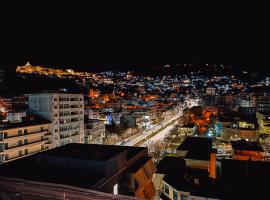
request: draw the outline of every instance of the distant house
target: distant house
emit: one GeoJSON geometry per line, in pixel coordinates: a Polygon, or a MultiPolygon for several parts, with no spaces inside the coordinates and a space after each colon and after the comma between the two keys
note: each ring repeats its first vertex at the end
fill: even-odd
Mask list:
{"type": "Polygon", "coordinates": [[[221,190],[220,185],[216,183],[216,181],[209,177],[207,170],[192,168],[186,166],[186,162],[184,159],[177,157],[164,157],[157,166],[157,171],[154,175],[153,179],[154,181],[155,187],[159,193],[160,199],[165,200],[169,199],[172,200],[178,200],[187,199],[191,200],[214,199],[220,199],[221,194],[221,190]]]}
{"type": "Polygon", "coordinates": [[[256,161],[263,160],[265,156],[265,153],[263,149],[258,143],[254,142],[248,142],[244,140],[241,140],[237,141],[231,141],[231,143],[233,151],[233,159],[238,160],[249,160],[256,161]]]}
{"type": "Polygon", "coordinates": [[[184,158],[186,162],[186,165],[191,168],[196,168],[201,169],[208,170],[209,174],[210,177],[215,178],[216,176],[216,149],[212,149],[212,138],[198,137],[194,137],[190,136],[185,139],[185,141],[177,148],[176,152],[184,158]]]}

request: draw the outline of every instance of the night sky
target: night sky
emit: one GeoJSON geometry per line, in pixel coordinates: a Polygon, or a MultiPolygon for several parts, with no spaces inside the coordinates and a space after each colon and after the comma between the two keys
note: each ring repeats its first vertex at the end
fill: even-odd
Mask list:
{"type": "Polygon", "coordinates": [[[10,5],[1,6],[1,42],[0,67],[13,70],[18,65],[29,61],[35,65],[56,66],[70,66],[80,70],[98,71],[109,69],[117,69],[124,70],[129,69],[142,70],[146,67],[171,63],[213,63],[230,64],[234,66],[246,66],[249,70],[261,71],[270,65],[270,38],[268,28],[270,19],[266,11],[255,9],[252,5],[249,9],[242,7],[226,8],[222,5],[206,9],[200,6],[182,7],[173,5],[169,7],[161,5],[157,8],[153,5],[148,6],[122,5],[126,8],[105,4],[96,6],[86,5],[66,5],[62,4],[50,6],[46,5],[28,5],[15,3],[10,5]]]}

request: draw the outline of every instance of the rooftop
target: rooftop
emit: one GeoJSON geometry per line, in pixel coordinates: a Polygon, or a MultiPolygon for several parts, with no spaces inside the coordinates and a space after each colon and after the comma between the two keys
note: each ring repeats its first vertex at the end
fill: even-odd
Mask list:
{"type": "Polygon", "coordinates": [[[141,166],[145,165],[148,161],[152,159],[151,157],[145,156],[147,157],[143,157],[138,160],[131,166],[126,170],[129,172],[134,172],[138,171],[141,167],[141,166]]]}
{"type": "Polygon", "coordinates": [[[244,140],[240,140],[238,141],[231,141],[232,148],[235,150],[242,150],[257,151],[264,152],[263,148],[256,142],[248,142],[244,140]]]}
{"type": "Polygon", "coordinates": [[[185,141],[176,149],[182,151],[187,151],[187,154],[185,158],[191,159],[204,160],[210,160],[210,153],[213,151],[212,146],[212,138],[200,137],[192,137],[190,136],[185,139],[185,141]]]}
{"type": "Polygon", "coordinates": [[[140,168],[139,165],[147,162],[150,158],[146,156],[147,154],[147,148],[106,145],[78,144],[73,143],[42,152],[10,162],[2,164],[0,167],[0,176],[5,177],[52,183],[69,185],[79,187],[91,189],[96,188],[98,184],[104,183],[108,178],[119,172],[117,171],[130,167],[140,168]],[[142,152],[145,152],[143,154],[132,161],[130,160],[142,152]],[[127,155],[119,153],[126,151],[127,155]],[[114,157],[114,160],[107,161],[114,157]]]}
{"type": "Polygon", "coordinates": [[[269,196],[269,188],[268,184],[264,184],[269,181],[270,177],[270,162],[254,161],[247,161],[237,160],[225,159],[221,161],[222,175],[222,179],[224,180],[226,195],[229,199],[268,199],[265,197],[269,196]]]}
{"type": "Polygon", "coordinates": [[[50,122],[50,121],[37,116],[27,116],[29,117],[24,117],[22,122],[18,122],[14,123],[4,122],[0,123],[0,130],[4,130],[16,128],[20,128],[25,127],[39,125],[45,124],[49,124],[50,122]]]}
{"type": "Polygon", "coordinates": [[[165,156],[157,165],[157,173],[162,174],[173,174],[182,173],[182,175],[185,171],[186,165],[185,160],[179,157],[175,157],[165,156]]]}
{"type": "Polygon", "coordinates": [[[49,183],[62,184],[79,187],[86,188],[90,188],[103,179],[104,175],[100,173],[83,170],[76,170],[75,174],[74,169],[65,167],[59,167],[50,165],[43,162],[37,162],[33,159],[25,158],[27,159],[21,159],[11,162],[4,164],[0,168],[0,176],[11,178],[24,179],[28,180],[45,182],[49,183]],[[25,170],[18,170],[23,169],[25,170]]]}
{"type": "Polygon", "coordinates": [[[142,147],[131,147],[127,146],[107,145],[93,144],[89,145],[74,143],[73,143],[60,147],[62,148],[56,148],[43,152],[42,152],[38,155],[43,155],[53,157],[62,157],[80,159],[88,160],[103,161],[108,160],[118,154],[126,150],[127,150],[127,159],[131,158],[135,155],[142,151],[144,151],[148,148],[142,147]]]}
{"type": "Polygon", "coordinates": [[[219,198],[221,195],[221,188],[219,183],[209,178],[206,170],[187,168],[185,176],[179,176],[170,174],[164,176],[163,180],[174,188],[180,191],[188,192],[192,195],[198,196],[205,197],[219,198]]]}

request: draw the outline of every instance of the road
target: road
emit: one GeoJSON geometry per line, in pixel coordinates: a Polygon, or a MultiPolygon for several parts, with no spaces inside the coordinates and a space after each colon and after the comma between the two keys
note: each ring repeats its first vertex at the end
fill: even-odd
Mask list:
{"type": "Polygon", "coordinates": [[[157,142],[162,140],[168,136],[173,128],[177,125],[177,121],[176,121],[171,124],[167,126],[167,127],[160,131],[152,137],[143,142],[140,146],[143,146],[148,147],[149,152],[153,152],[154,150],[154,144],[158,143],[157,142]]]}
{"type": "Polygon", "coordinates": [[[152,141],[152,143],[155,143],[160,140],[167,136],[170,132],[171,129],[175,126],[178,119],[182,116],[182,112],[181,111],[169,119],[166,119],[159,124],[148,130],[142,133],[138,134],[135,135],[122,141],[117,143],[117,145],[132,146],[139,146],[146,145],[145,141],[152,141]]]}

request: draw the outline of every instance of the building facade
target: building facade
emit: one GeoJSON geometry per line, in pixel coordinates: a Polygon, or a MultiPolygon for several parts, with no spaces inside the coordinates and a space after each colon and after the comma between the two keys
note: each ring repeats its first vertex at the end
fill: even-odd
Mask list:
{"type": "Polygon", "coordinates": [[[17,123],[6,123],[0,125],[0,163],[11,161],[18,158],[22,157],[50,148],[50,144],[51,136],[49,131],[50,129],[50,122],[47,120],[37,119],[32,117],[27,120],[17,123]]]}
{"type": "Polygon", "coordinates": [[[76,94],[54,93],[40,93],[38,94],[31,94],[28,96],[29,102],[29,111],[32,113],[51,121],[52,146],[52,148],[63,145],[71,143],[84,143],[84,102],[82,94],[76,94]]]}
{"type": "Polygon", "coordinates": [[[103,120],[93,119],[87,119],[85,123],[85,143],[88,144],[92,144],[90,143],[96,144],[94,143],[101,144],[102,144],[103,140],[105,137],[105,125],[103,120]]]}
{"type": "Polygon", "coordinates": [[[257,121],[259,126],[259,130],[260,134],[266,134],[270,135],[270,112],[257,112],[256,115],[257,121]]]}

